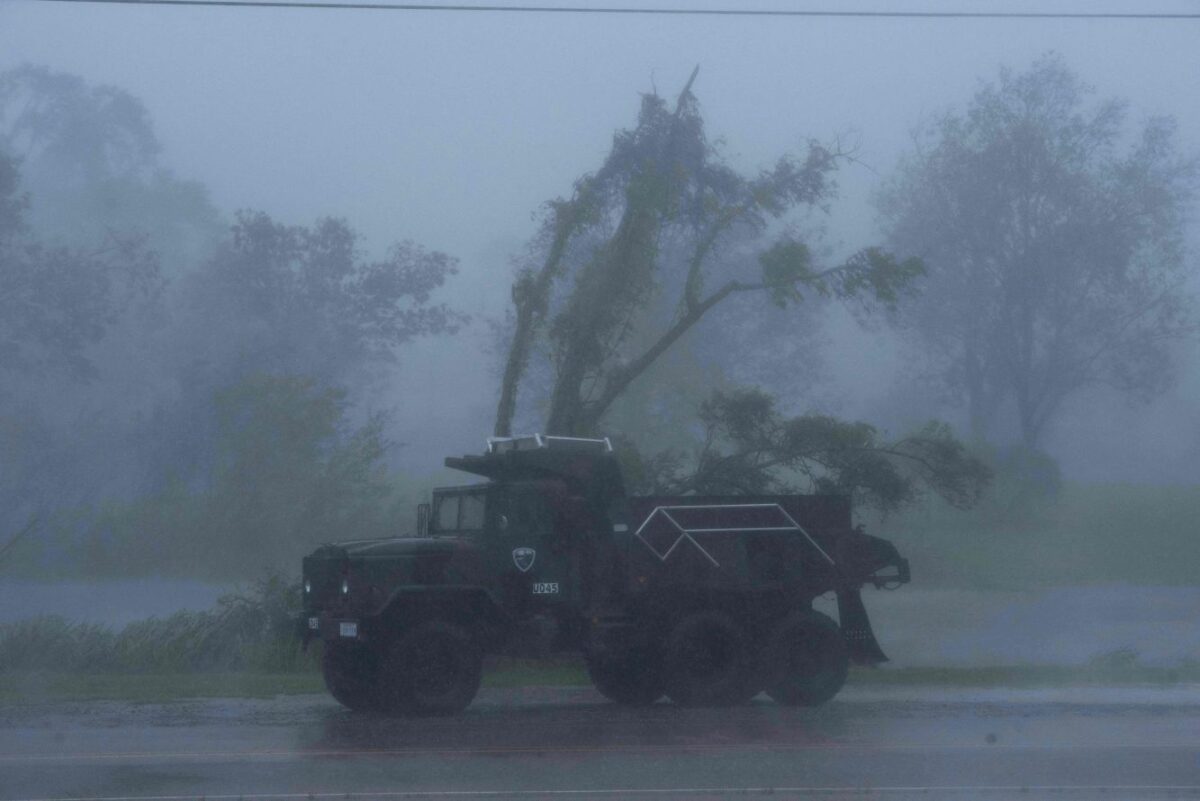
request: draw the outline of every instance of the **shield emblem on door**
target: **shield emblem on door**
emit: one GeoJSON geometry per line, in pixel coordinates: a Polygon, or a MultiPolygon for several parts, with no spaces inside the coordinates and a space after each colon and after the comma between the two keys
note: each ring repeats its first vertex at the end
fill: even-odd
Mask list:
{"type": "Polygon", "coordinates": [[[526,572],[530,570],[534,564],[536,553],[534,549],[527,547],[520,547],[512,550],[512,555],[514,563],[521,572],[526,572]]]}

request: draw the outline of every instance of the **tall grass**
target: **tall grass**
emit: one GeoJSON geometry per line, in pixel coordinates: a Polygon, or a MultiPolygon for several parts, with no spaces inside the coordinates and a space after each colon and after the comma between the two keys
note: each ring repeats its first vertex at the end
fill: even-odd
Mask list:
{"type": "Polygon", "coordinates": [[[224,595],[213,610],[199,612],[181,611],[164,618],[152,618],[130,624],[119,630],[103,625],[71,622],[57,616],[46,616],[0,625],[0,672],[44,671],[97,673],[118,672],[268,671],[278,673],[312,669],[313,656],[301,654],[294,624],[299,611],[299,587],[275,576],[258,581],[249,592],[224,595]]]}
{"type": "Polygon", "coordinates": [[[932,504],[883,521],[866,521],[870,530],[892,540],[912,564],[914,582],[923,586],[1006,589],[1069,584],[1120,583],[1147,585],[1195,585],[1200,570],[1200,486],[1079,485],[1066,484],[1057,499],[1039,507],[1014,510],[985,505],[963,512],[932,504]]]}

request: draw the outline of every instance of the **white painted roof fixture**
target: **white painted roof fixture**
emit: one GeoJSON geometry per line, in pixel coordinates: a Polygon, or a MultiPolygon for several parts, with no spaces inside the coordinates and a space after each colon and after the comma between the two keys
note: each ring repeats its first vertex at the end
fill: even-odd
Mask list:
{"type": "Polygon", "coordinates": [[[613,449],[610,438],[587,438],[543,435],[536,433],[529,435],[510,437],[490,437],[486,440],[488,453],[497,453],[545,449],[572,450],[578,451],[611,453],[613,449]]]}

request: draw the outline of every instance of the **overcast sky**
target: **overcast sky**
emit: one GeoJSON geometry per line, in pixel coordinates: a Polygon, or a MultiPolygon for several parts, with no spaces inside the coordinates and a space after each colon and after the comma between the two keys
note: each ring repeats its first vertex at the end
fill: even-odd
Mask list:
{"type": "MultiPolygon", "coordinates": [[[[459,303],[484,316],[502,314],[509,284],[508,258],[533,231],[532,214],[544,200],[569,192],[573,179],[601,163],[615,129],[632,123],[641,91],[674,96],[696,63],[702,68],[695,86],[711,137],[722,137],[736,165],[753,169],[811,138],[850,134],[860,143],[861,166],[849,165],[841,172],[842,199],[829,223],[846,249],[867,245],[875,237],[868,200],[874,186],[908,144],[909,131],[924,117],[968,98],[981,78],[992,78],[1001,64],[1021,68],[1051,49],[1104,95],[1130,100],[1133,119],[1165,113],[1177,117],[1184,148],[1200,153],[1200,21],[1052,21],[675,17],[188,8],[73,5],[12,0],[0,3],[0,70],[30,62],[125,88],[146,102],[164,147],[164,161],[180,176],[205,182],[221,209],[258,208],[288,222],[305,223],[327,213],[347,217],[376,249],[406,238],[462,258],[459,303]]],[[[1111,419],[1066,421],[1064,431],[1077,439],[1096,426],[1130,432],[1125,440],[1078,454],[1070,467],[1080,478],[1131,479],[1166,459],[1175,480],[1199,479],[1196,434],[1180,438],[1176,424],[1139,423],[1132,411],[1106,410],[1111,419]],[[1096,465],[1119,460],[1126,468],[1096,465]],[[1140,443],[1131,460],[1129,442],[1140,443]]],[[[490,364],[464,344],[465,363],[437,377],[440,388],[478,397],[473,424],[455,423],[449,444],[438,451],[473,450],[489,429],[494,390],[490,364]]],[[[763,3],[744,7],[1200,11],[1197,2],[882,3],[763,3]]],[[[850,391],[886,371],[885,352],[860,335],[845,334],[838,375],[850,391]]],[[[1172,420],[1200,413],[1200,382],[1193,373],[1167,403],[1172,420]]],[[[738,6],[733,0],[658,1],[654,6],[738,6]]],[[[408,392],[397,401],[416,405],[421,393],[408,392]]],[[[429,353],[414,363],[429,371],[429,353]]]]}

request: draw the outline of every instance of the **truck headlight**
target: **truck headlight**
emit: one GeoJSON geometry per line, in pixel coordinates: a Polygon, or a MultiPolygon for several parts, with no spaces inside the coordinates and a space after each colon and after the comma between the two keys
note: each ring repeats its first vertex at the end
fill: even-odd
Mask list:
{"type": "Polygon", "coordinates": [[[348,595],[350,590],[349,582],[347,578],[343,578],[341,584],[341,593],[344,595],[348,595]]]}
{"type": "Polygon", "coordinates": [[[303,584],[303,590],[306,595],[310,595],[312,592],[312,585],[310,580],[306,579],[303,584]]]}

